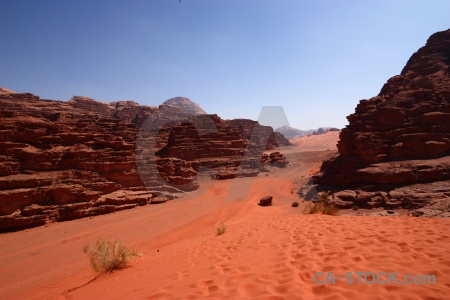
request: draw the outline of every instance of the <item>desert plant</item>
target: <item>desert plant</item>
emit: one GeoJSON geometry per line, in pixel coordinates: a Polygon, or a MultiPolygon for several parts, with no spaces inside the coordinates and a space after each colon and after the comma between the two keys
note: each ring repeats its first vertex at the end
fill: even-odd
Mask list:
{"type": "Polygon", "coordinates": [[[359,207],[358,205],[354,205],[353,204],[352,209],[356,211],[357,209],[358,211],[359,207]]]}
{"type": "Polygon", "coordinates": [[[311,203],[306,203],[306,204],[303,209],[303,213],[305,214],[309,214],[310,213],[311,203]]]}
{"type": "Polygon", "coordinates": [[[321,193],[321,194],[318,201],[311,204],[311,203],[305,206],[304,213],[309,214],[314,214],[319,213],[329,215],[335,215],[337,214],[339,210],[334,204],[328,203],[327,204],[328,197],[328,193],[321,193]]]}
{"type": "Polygon", "coordinates": [[[305,206],[304,213],[308,214],[312,214],[321,213],[324,207],[323,202],[322,202],[318,201],[320,202],[309,203],[305,206]]]}
{"type": "Polygon", "coordinates": [[[299,205],[299,203],[297,202],[293,202],[291,206],[294,207],[298,207],[299,205]]]}
{"type": "Polygon", "coordinates": [[[137,252],[121,245],[119,241],[112,242],[103,240],[104,239],[98,239],[95,245],[88,244],[83,247],[83,251],[89,256],[91,265],[95,271],[102,273],[108,272],[112,272],[114,270],[123,268],[128,266],[130,258],[141,255],[137,252]]]}
{"type": "Polygon", "coordinates": [[[337,215],[338,211],[339,213],[339,208],[332,204],[325,204],[323,210],[322,209],[322,214],[331,215],[337,215]]]}
{"type": "Polygon", "coordinates": [[[222,222],[221,224],[218,228],[217,226],[217,235],[221,235],[225,233],[226,229],[226,227],[222,222]]]}

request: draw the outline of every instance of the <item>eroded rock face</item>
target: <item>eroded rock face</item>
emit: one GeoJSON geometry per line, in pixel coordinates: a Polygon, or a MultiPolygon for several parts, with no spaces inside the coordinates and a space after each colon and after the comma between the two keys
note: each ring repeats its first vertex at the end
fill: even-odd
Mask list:
{"type": "Polygon", "coordinates": [[[271,165],[279,167],[285,167],[288,165],[288,161],[287,161],[285,156],[281,153],[277,151],[278,152],[273,152],[269,154],[263,154],[261,160],[261,162],[270,164],[271,165]]]}
{"type": "MultiPolygon", "coordinates": [[[[172,197],[171,193],[180,192],[162,180],[144,186],[136,167],[135,154],[135,143],[139,129],[136,124],[123,122],[100,112],[109,109],[103,105],[92,105],[93,100],[89,100],[88,111],[73,107],[68,103],[44,100],[30,94],[8,94],[0,97],[0,231],[15,230],[41,225],[48,221],[61,221],[126,209],[149,203],[154,196],[172,197]]],[[[169,176],[181,176],[194,182],[195,171],[188,164],[181,170],[175,168],[169,176]]],[[[168,162],[155,158],[155,166],[165,166],[168,162]]],[[[155,167],[153,173],[154,178],[162,179],[155,167]]]]}
{"type": "MultiPolygon", "coordinates": [[[[195,177],[196,172],[191,163],[180,159],[155,157],[147,163],[153,167],[147,169],[147,178],[151,179],[144,184],[136,166],[136,142],[139,130],[139,125],[149,118],[153,124],[169,124],[170,119],[183,118],[183,112],[177,107],[165,107],[157,108],[142,106],[130,101],[123,101],[107,104],[85,97],[75,97],[67,102],[43,100],[36,96],[28,93],[12,93],[3,88],[0,97],[0,231],[16,230],[41,225],[49,221],[61,221],[126,209],[151,203],[153,198],[158,197],[155,201],[161,203],[183,191],[197,189],[195,177]],[[178,189],[177,183],[184,188],[178,189]],[[179,183],[190,183],[183,186],[179,183]]],[[[168,142],[162,128],[160,142],[163,146],[168,142]]],[[[162,145],[156,144],[153,150],[155,151],[162,145]]]]}
{"type": "Polygon", "coordinates": [[[164,102],[163,105],[169,105],[178,107],[182,109],[184,113],[196,115],[199,114],[206,114],[206,113],[199,105],[187,98],[183,97],[174,97],[164,102]]]}
{"type": "Polygon", "coordinates": [[[265,148],[262,150],[271,150],[281,146],[287,146],[291,145],[289,141],[280,133],[274,131],[272,127],[260,125],[257,121],[246,119],[235,119],[231,120],[227,120],[228,124],[233,127],[239,130],[239,131],[247,140],[251,140],[255,143],[259,145],[265,145],[265,148]]]}
{"type": "Polygon", "coordinates": [[[438,200],[447,201],[450,196],[450,29],[432,35],[425,46],[412,55],[400,75],[392,77],[383,87],[379,95],[368,100],[361,100],[354,113],[348,117],[349,125],[341,131],[340,140],[338,144],[339,156],[323,164],[320,173],[313,178],[319,191],[339,191],[334,194],[334,201],[343,201],[369,207],[383,206],[390,207],[406,207],[410,208],[421,207],[438,200]],[[351,196],[346,192],[346,198],[342,199],[340,190],[354,190],[351,196]]]}
{"type": "Polygon", "coordinates": [[[15,93],[6,89],[1,89],[0,98],[0,231],[18,230],[44,224],[49,221],[62,221],[127,209],[142,205],[161,203],[173,198],[183,192],[195,190],[198,186],[196,176],[200,167],[205,167],[224,179],[240,176],[255,176],[260,172],[261,164],[260,159],[264,146],[247,139],[236,129],[216,115],[196,115],[188,114],[178,107],[170,105],[155,107],[142,106],[132,101],[122,101],[110,103],[102,103],[86,97],[74,97],[68,102],[45,100],[28,93],[15,93]]]}
{"type": "Polygon", "coordinates": [[[172,157],[192,162],[196,165],[196,169],[202,167],[215,171],[217,179],[227,179],[244,176],[253,176],[258,175],[262,167],[260,160],[264,146],[247,139],[242,135],[240,131],[216,115],[198,115],[189,117],[184,121],[179,123],[171,127],[168,138],[167,143],[157,154],[162,157],[172,157]]]}

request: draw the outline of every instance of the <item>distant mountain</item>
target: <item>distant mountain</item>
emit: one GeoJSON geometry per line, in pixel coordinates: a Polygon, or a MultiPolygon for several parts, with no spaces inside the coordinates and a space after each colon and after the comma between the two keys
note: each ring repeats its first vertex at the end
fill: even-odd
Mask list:
{"type": "Polygon", "coordinates": [[[307,136],[317,134],[321,134],[325,133],[329,131],[339,131],[339,129],[331,127],[325,127],[317,129],[302,130],[285,125],[285,126],[276,129],[275,132],[281,133],[282,134],[288,139],[294,138],[297,137],[307,136]]]}
{"type": "Polygon", "coordinates": [[[330,131],[340,131],[340,129],[333,127],[326,127],[322,128],[322,127],[318,129],[311,134],[316,135],[317,135],[326,133],[330,131]]]}
{"type": "Polygon", "coordinates": [[[206,113],[199,105],[187,98],[183,97],[175,97],[168,100],[163,103],[165,105],[170,105],[178,107],[184,110],[184,112],[188,113],[189,114],[196,114],[194,115],[202,114],[206,114],[206,113]]]}
{"type": "Polygon", "coordinates": [[[281,133],[282,134],[288,139],[292,138],[297,137],[305,136],[313,134],[314,130],[302,130],[285,125],[285,126],[275,129],[275,132],[281,133]]]}

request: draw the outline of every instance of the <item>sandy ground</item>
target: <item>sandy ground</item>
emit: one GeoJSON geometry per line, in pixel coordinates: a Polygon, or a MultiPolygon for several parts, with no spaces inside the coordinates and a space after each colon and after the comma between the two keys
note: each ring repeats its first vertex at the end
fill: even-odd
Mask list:
{"type": "Polygon", "coordinates": [[[299,200],[295,194],[295,180],[301,176],[307,176],[312,168],[317,168],[322,160],[335,152],[327,146],[333,140],[320,145],[313,145],[302,153],[296,146],[282,149],[292,163],[285,169],[275,169],[267,176],[213,182],[207,179],[201,180],[202,188],[180,199],[159,205],[153,205],[106,215],[49,225],[24,231],[0,235],[0,299],[277,299],[444,299],[450,294],[450,220],[403,217],[371,217],[303,215],[302,202],[299,208],[291,208],[291,202],[299,200]],[[134,259],[131,267],[99,276],[95,281],[85,284],[98,275],[90,268],[88,257],[82,251],[82,247],[89,242],[93,242],[99,237],[111,240],[118,239],[126,245],[142,251],[142,257],[134,259]],[[434,275],[437,283],[405,284],[404,275],[434,275]],[[275,204],[270,207],[257,206],[259,198],[273,194],[275,204]],[[370,273],[359,275],[356,272],[386,272],[375,283],[370,273]],[[227,231],[222,235],[216,236],[216,228],[223,222],[227,231]],[[387,284],[389,272],[398,272],[394,280],[387,284]]]}
{"type": "Polygon", "coordinates": [[[290,142],[298,146],[301,151],[307,151],[330,150],[337,150],[336,144],[339,138],[340,131],[330,131],[320,135],[313,135],[305,137],[295,138],[291,139],[290,142]]]}

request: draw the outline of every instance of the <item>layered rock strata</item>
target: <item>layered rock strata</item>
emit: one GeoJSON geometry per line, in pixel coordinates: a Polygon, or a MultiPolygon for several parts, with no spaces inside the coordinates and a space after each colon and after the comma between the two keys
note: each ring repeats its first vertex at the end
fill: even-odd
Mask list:
{"type": "MultiPolygon", "coordinates": [[[[0,102],[0,231],[21,229],[41,225],[48,221],[61,221],[126,209],[150,203],[155,196],[171,197],[171,193],[177,191],[160,181],[151,186],[144,186],[136,169],[135,154],[135,142],[139,127],[135,124],[124,122],[107,114],[109,108],[102,105],[94,106],[95,101],[88,100],[89,108],[73,108],[70,103],[42,100],[32,94],[8,94],[2,93],[0,102]]],[[[169,163],[157,160],[156,164],[164,165],[169,163]]],[[[191,168],[191,175],[195,173],[187,162],[185,168],[191,168]]],[[[173,175],[179,175],[179,170],[174,168],[173,175]]]]}
{"type": "Polygon", "coordinates": [[[278,152],[273,152],[269,154],[266,154],[266,153],[262,155],[261,162],[272,165],[273,166],[282,167],[286,167],[288,164],[288,162],[286,158],[282,153],[278,152]]]}
{"type": "Polygon", "coordinates": [[[239,130],[239,131],[247,140],[251,140],[255,143],[259,145],[265,145],[265,148],[262,150],[271,150],[283,146],[287,146],[291,145],[288,139],[287,140],[283,134],[274,131],[272,127],[260,125],[257,121],[246,119],[235,119],[231,120],[227,120],[228,124],[233,127],[239,130]]]}
{"type": "Polygon", "coordinates": [[[224,121],[216,115],[199,115],[190,117],[185,121],[181,122],[171,127],[169,135],[167,140],[167,144],[156,153],[159,157],[172,157],[195,163],[197,171],[201,166],[205,170],[214,170],[213,174],[219,179],[228,179],[238,177],[256,176],[263,168],[260,159],[264,148],[262,140],[253,141],[244,137],[238,129],[230,125],[230,121],[224,121]]]}
{"type": "Polygon", "coordinates": [[[198,188],[196,177],[198,170],[203,167],[229,178],[240,176],[256,176],[261,170],[260,160],[263,146],[246,139],[239,131],[215,115],[190,115],[177,106],[163,105],[157,107],[141,106],[131,101],[122,101],[110,103],[101,103],[89,98],[76,96],[66,102],[45,100],[28,93],[19,94],[5,89],[0,89],[0,231],[17,230],[41,225],[49,221],[61,221],[100,214],[147,204],[162,203],[180,193],[198,188]]]}
{"type": "Polygon", "coordinates": [[[206,113],[200,106],[189,99],[184,97],[175,97],[165,101],[163,104],[165,105],[169,105],[178,107],[182,109],[182,111],[188,114],[194,114],[192,115],[202,114],[206,114],[206,113]]]}
{"type": "Polygon", "coordinates": [[[412,55],[400,75],[392,77],[383,87],[378,95],[368,100],[361,100],[357,106],[354,114],[347,117],[349,125],[342,130],[338,145],[339,155],[333,159],[324,163],[319,174],[313,178],[317,190],[333,193],[329,199],[339,206],[347,208],[356,205],[363,207],[395,207],[416,208],[441,202],[449,204],[450,196],[450,30],[432,34],[425,46],[412,55]]]}

